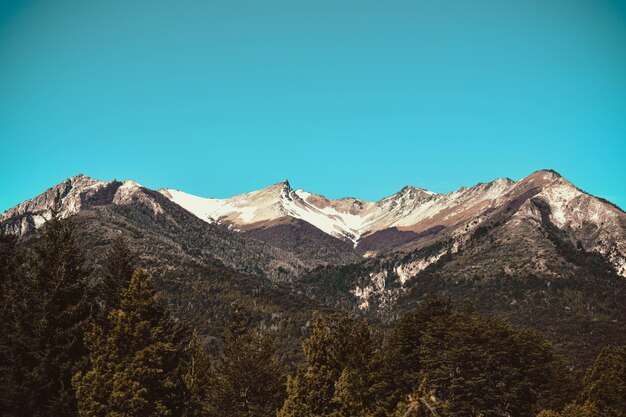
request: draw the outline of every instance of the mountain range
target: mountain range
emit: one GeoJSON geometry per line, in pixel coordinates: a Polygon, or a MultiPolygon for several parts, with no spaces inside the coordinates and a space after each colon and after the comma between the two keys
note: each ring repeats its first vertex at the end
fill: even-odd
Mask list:
{"type": "Polygon", "coordinates": [[[433,291],[446,294],[459,302],[470,303],[478,310],[505,316],[514,322],[539,328],[573,355],[584,359],[602,344],[626,341],[626,214],[616,205],[581,190],[554,171],[541,169],[518,181],[504,178],[441,194],[410,186],[376,202],[352,198],[332,199],[299,189],[294,190],[287,180],[262,189],[224,199],[198,197],[175,189],[151,190],[132,181],[100,181],[79,174],[0,214],[0,231],[22,236],[25,241],[55,213],[62,218],[71,218],[77,225],[78,238],[86,251],[100,257],[113,237],[120,234],[132,242],[145,267],[153,271],[161,288],[180,313],[208,323],[220,308],[214,301],[216,292],[231,299],[254,297],[259,321],[298,338],[312,311],[320,308],[352,310],[385,325],[433,291]]]}

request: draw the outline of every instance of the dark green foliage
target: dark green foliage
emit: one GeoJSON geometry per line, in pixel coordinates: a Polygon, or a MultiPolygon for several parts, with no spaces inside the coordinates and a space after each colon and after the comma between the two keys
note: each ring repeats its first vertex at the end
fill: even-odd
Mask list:
{"type": "MultiPolygon", "coordinates": [[[[348,315],[319,315],[301,354],[296,354],[297,342],[312,329],[306,324],[314,310],[351,308],[355,284],[364,285],[373,267],[387,272],[385,288],[398,289],[393,273],[397,261],[408,262],[438,253],[441,248],[429,247],[420,253],[398,254],[397,260],[370,260],[336,269],[322,267],[299,283],[281,284],[265,279],[261,269],[248,276],[222,265],[204,245],[221,245],[220,241],[208,242],[206,225],[187,227],[193,239],[186,239],[181,253],[172,224],[148,210],[138,212],[119,206],[110,210],[81,212],[83,228],[75,234],[68,222],[55,219],[42,229],[41,237],[23,242],[0,236],[0,284],[2,291],[0,338],[0,416],[75,416],[78,396],[81,416],[273,416],[278,408],[280,416],[460,416],[530,416],[543,407],[542,417],[624,417],[624,348],[604,350],[588,373],[578,400],[562,407],[573,399],[569,373],[550,345],[536,333],[466,310],[456,310],[449,299],[423,297],[429,290],[442,291],[457,301],[478,300],[478,311],[496,311],[515,319],[532,313],[533,324],[558,327],[561,335],[579,333],[580,351],[606,340],[624,339],[620,332],[610,333],[624,324],[611,318],[624,308],[620,296],[623,286],[590,255],[579,251],[566,258],[586,265],[589,277],[576,270],[567,279],[548,281],[540,277],[515,278],[500,273],[487,277],[468,277],[434,263],[402,291],[397,311],[380,317],[390,321],[419,302],[419,307],[398,319],[379,350],[366,323],[348,315]],[[131,252],[140,250],[159,290],[163,290],[178,322],[200,330],[188,340],[156,297],[148,276],[139,272],[128,286],[135,261],[131,252]],[[84,260],[77,247],[89,248],[86,264],[107,276],[89,292],[84,260]],[[286,400],[284,375],[278,362],[296,364],[303,355],[305,360],[289,380],[286,400]],[[111,314],[93,316],[92,325],[87,325],[90,312],[98,312],[89,300],[95,300],[111,314]],[[321,277],[322,287],[298,294],[293,293],[321,277]],[[127,234],[126,240],[116,240],[108,251],[104,251],[119,228],[127,234]],[[89,227],[89,223],[113,224],[111,219],[121,222],[108,230],[89,227]],[[232,314],[233,303],[246,315],[232,314]],[[275,356],[271,336],[281,348],[275,356]],[[136,216],[133,224],[123,216],[136,216]],[[75,372],[73,388],[68,379],[75,372]]],[[[462,265],[470,255],[460,252],[442,259],[462,265]]],[[[563,252],[571,248],[558,239],[550,240],[563,252]]],[[[234,257],[240,245],[220,249],[234,257]]],[[[251,253],[243,270],[255,269],[251,253]]],[[[476,239],[492,239],[490,229],[476,239]]],[[[382,334],[385,322],[372,322],[382,334]]],[[[375,308],[384,304],[382,298],[371,303],[375,308]]],[[[94,284],[102,276],[94,273],[94,284]]]]}
{"type": "Polygon", "coordinates": [[[188,392],[185,408],[185,417],[205,417],[210,415],[209,396],[210,392],[210,388],[213,384],[213,375],[211,369],[210,357],[207,353],[196,332],[193,332],[192,336],[187,348],[186,362],[184,366],[185,372],[183,379],[188,392]]]}
{"type": "Polygon", "coordinates": [[[597,406],[591,402],[587,402],[581,405],[575,404],[570,404],[564,408],[562,412],[557,412],[550,410],[544,410],[539,413],[536,417],[608,417],[608,415],[601,413],[597,406]]]}
{"type": "Polygon", "coordinates": [[[3,368],[1,385],[10,387],[3,395],[2,402],[7,411],[6,415],[53,416],[71,416],[76,414],[76,405],[71,383],[72,374],[83,365],[86,352],[82,339],[91,310],[90,297],[86,285],[87,274],[83,268],[83,258],[74,240],[73,228],[69,221],[60,221],[54,216],[42,230],[33,247],[33,255],[24,268],[13,273],[12,281],[6,283],[8,291],[4,294],[5,302],[12,306],[4,312],[5,326],[3,337],[3,353],[11,368],[3,368]]]}
{"type": "Polygon", "coordinates": [[[109,316],[109,332],[95,325],[85,337],[90,353],[90,366],[86,372],[80,372],[75,375],[73,383],[78,401],[78,408],[81,416],[179,416],[183,414],[185,389],[180,370],[181,353],[176,342],[168,315],[158,303],[149,275],[138,269],[134,274],[127,289],[123,290],[119,309],[112,310],[109,316]]]}
{"type": "Polygon", "coordinates": [[[238,275],[229,270],[214,268],[201,268],[191,265],[183,267],[170,268],[166,271],[156,270],[153,274],[155,281],[178,316],[205,336],[208,350],[213,355],[217,355],[219,348],[217,341],[222,338],[224,329],[233,319],[232,305],[236,304],[245,309],[249,327],[259,327],[273,337],[279,362],[285,366],[294,367],[301,361],[302,354],[300,344],[305,333],[307,320],[312,319],[314,309],[325,309],[303,295],[290,293],[287,289],[254,277],[238,275]]]}
{"type": "Polygon", "coordinates": [[[0,235],[0,322],[5,324],[5,326],[0,326],[0,341],[6,338],[2,337],[8,330],[6,326],[7,322],[10,318],[11,311],[15,299],[18,295],[19,284],[22,280],[18,277],[22,272],[20,266],[23,261],[22,249],[17,246],[17,238],[12,235],[0,235]]]}
{"type": "Polygon", "coordinates": [[[514,327],[499,319],[482,316],[467,310],[455,310],[449,301],[431,297],[414,311],[401,317],[385,342],[385,373],[390,391],[386,407],[391,411],[400,401],[400,410],[409,411],[411,404],[426,413],[425,400],[440,414],[463,417],[511,415],[518,416],[534,415],[537,406],[548,399],[557,402],[563,397],[565,388],[557,388],[557,384],[567,387],[567,376],[564,367],[548,342],[535,332],[514,327]],[[408,394],[414,398],[413,403],[406,400],[408,394]]]}
{"type": "Polygon", "coordinates": [[[237,313],[234,317],[234,321],[226,329],[223,336],[223,345],[221,357],[213,372],[214,377],[211,382],[208,405],[212,416],[253,417],[273,416],[283,402],[285,387],[285,375],[274,355],[274,348],[271,340],[267,335],[253,331],[248,328],[242,315],[237,313]]]}
{"type": "Polygon", "coordinates": [[[573,402],[564,408],[560,413],[550,410],[543,410],[537,417],[626,417],[626,345],[618,348],[605,347],[597,357],[593,365],[586,374],[583,387],[579,394],[577,402],[573,402]]]}
{"type": "Polygon", "coordinates": [[[101,294],[104,300],[105,308],[107,311],[114,308],[119,308],[121,294],[123,289],[127,287],[137,266],[135,256],[132,250],[123,237],[119,236],[112,240],[110,249],[107,251],[105,263],[106,273],[103,279],[101,294]]]}
{"type": "Polygon", "coordinates": [[[285,404],[278,414],[281,417],[314,416],[368,416],[381,415],[382,411],[379,404],[379,394],[383,392],[383,383],[380,373],[380,367],[367,323],[359,321],[351,316],[332,315],[328,316],[318,315],[313,325],[312,334],[303,344],[305,363],[301,365],[294,376],[289,378],[285,404]]]}
{"type": "Polygon", "coordinates": [[[560,416],[563,417],[608,417],[611,415],[600,411],[598,407],[592,402],[586,402],[581,405],[575,404],[571,404],[565,407],[560,416]]]}
{"type": "Polygon", "coordinates": [[[452,416],[471,417],[480,414],[486,417],[506,415],[525,416],[533,415],[534,404],[540,399],[538,393],[545,392],[556,379],[552,365],[555,360],[551,347],[542,337],[532,331],[513,328],[501,320],[460,312],[440,317],[428,323],[420,341],[421,373],[428,386],[434,391],[436,396],[447,402],[452,416]]]}
{"type": "Polygon", "coordinates": [[[0,328],[0,409],[14,416],[29,414],[28,407],[22,405],[21,401],[28,392],[25,382],[26,363],[25,365],[26,351],[33,340],[31,332],[27,331],[32,325],[28,326],[29,316],[22,316],[22,314],[30,312],[26,295],[24,271],[15,260],[20,257],[21,252],[17,245],[17,239],[12,236],[0,236],[0,320],[2,324],[0,328]]]}
{"type": "Polygon", "coordinates": [[[599,354],[584,380],[584,385],[579,397],[580,402],[590,402],[596,405],[602,412],[604,416],[611,417],[622,417],[626,416],[626,345],[618,348],[606,348],[599,354]]]}
{"type": "MultiPolygon", "coordinates": [[[[86,258],[97,272],[94,281],[105,282],[104,275],[107,271],[106,260],[112,241],[121,235],[131,251],[137,255],[137,263],[151,274],[156,289],[167,301],[176,317],[197,329],[207,344],[208,351],[213,355],[224,326],[231,318],[230,304],[235,301],[244,305],[253,325],[268,328],[274,338],[278,357],[282,364],[293,367],[301,360],[300,344],[305,332],[305,324],[312,318],[314,310],[326,308],[303,294],[296,294],[290,285],[277,283],[267,278],[268,251],[272,252],[277,250],[257,241],[251,246],[217,227],[206,223],[170,202],[160,201],[171,209],[167,214],[157,215],[150,208],[140,204],[103,206],[81,212],[74,216],[75,222],[81,226],[77,233],[80,245],[86,249],[86,258]],[[233,269],[215,258],[219,256],[237,263],[233,269]]],[[[282,265],[293,273],[289,259],[281,255],[281,260],[271,267],[282,265]]]]}
{"type": "Polygon", "coordinates": [[[442,298],[431,296],[422,304],[412,311],[404,315],[396,322],[394,327],[389,333],[384,343],[385,367],[385,376],[391,389],[387,400],[392,407],[421,384],[421,359],[420,344],[421,338],[427,327],[433,320],[439,317],[450,315],[453,310],[451,302],[442,298]]]}

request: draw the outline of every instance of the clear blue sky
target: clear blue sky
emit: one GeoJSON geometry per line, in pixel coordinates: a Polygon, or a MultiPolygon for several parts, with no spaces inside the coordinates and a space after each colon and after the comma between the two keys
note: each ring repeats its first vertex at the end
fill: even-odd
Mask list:
{"type": "Polygon", "coordinates": [[[333,197],[350,195],[375,201],[408,183],[442,193],[498,177],[518,179],[540,168],[553,168],[585,190],[626,207],[626,4],[620,0],[453,0],[422,1],[368,0],[264,1],[0,0],[0,211],[33,196],[77,172],[104,180],[131,178],[151,188],[170,187],[205,196],[222,197],[259,188],[287,178],[294,186],[333,197]]]}

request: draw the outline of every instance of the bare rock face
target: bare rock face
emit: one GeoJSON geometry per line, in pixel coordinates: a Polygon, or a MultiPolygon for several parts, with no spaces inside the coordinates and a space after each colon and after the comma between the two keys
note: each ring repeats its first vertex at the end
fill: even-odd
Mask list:
{"type": "Polygon", "coordinates": [[[468,283],[504,279],[509,283],[514,281],[543,280],[548,286],[554,280],[560,282],[584,278],[602,280],[608,276],[626,277],[626,214],[613,204],[585,193],[553,171],[539,171],[515,183],[510,181],[480,185],[459,191],[458,194],[471,194],[470,198],[458,196],[456,201],[467,203],[442,216],[441,211],[425,218],[429,225],[438,224],[438,228],[425,230],[412,226],[417,232],[396,228],[379,231],[365,237],[360,243],[370,258],[377,252],[379,259],[371,261],[365,272],[355,276],[352,293],[358,295],[360,305],[374,306],[387,305],[391,293],[398,299],[409,293],[413,286],[419,286],[425,270],[431,265],[436,268],[441,279],[462,286],[468,283]],[[366,276],[381,272],[387,273],[387,286],[377,292],[363,290],[377,287],[366,276]],[[488,200],[484,196],[493,187],[499,188],[488,200]],[[460,220],[445,224],[453,216],[460,220]]]}
{"type": "Polygon", "coordinates": [[[79,212],[100,206],[129,204],[135,201],[140,200],[150,205],[156,214],[162,209],[150,199],[146,194],[141,192],[142,186],[130,180],[120,182],[115,180],[107,182],[93,179],[81,174],[79,174],[60,183],[34,198],[24,202],[0,214],[0,229],[5,233],[23,235],[31,232],[45,223],[55,211],[59,218],[66,218],[79,212]]]}
{"type": "Polygon", "coordinates": [[[58,217],[65,218],[95,204],[111,204],[116,190],[122,183],[109,183],[92,179],[81,174],[70,178],[51,188],[33,199],[22,203],[0,215],[0,221],[5,232],[21,235],[25,234],[42,225],[52,216],[52,212],[56,210],[58,217]]]}

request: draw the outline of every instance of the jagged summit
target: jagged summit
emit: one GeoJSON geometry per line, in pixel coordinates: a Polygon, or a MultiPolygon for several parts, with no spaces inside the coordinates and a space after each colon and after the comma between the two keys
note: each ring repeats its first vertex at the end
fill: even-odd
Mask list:
{"type": "Polygon", "coordinates": [[[83,173],[78,173],[64,180],[64,181],[81,180],[79,179],[95,180],[83,173]]]}
{"type": "MultiPolygon", "coordinates": [[[[257,192],[266,191],[268,192],[275,191],[292,190],[291,186],[288,180],[286,178],[285,180],[278,182],[261,189],[256,191],[257,192]]],[[[250,194],[248,193],[243,193],[246,194],[250,194]]]]}
{"type": "Polygon", "coordinates": [[[115,180],[109,181],[102,181],[91,178],[81,173],[71,177],[52,187],[36,197],[26,201],[0,214],[1,231],[21,235],[33,230],[45,223],[51,217],[54,210],[60,218],[66,218],[76,213],[99,205],[118,204],[125,204],[134,198],[135,194],[143,188],[132,180],[121,182],[115,180]]]}
{"type": "Polygon", "coordinates": [[[423,188],[407,185],[405,185],[397,194],[403,194],[412,193],[416,194],[421,193],[432,195],[438,194],[423,188]]]}
{"type": "Polygon", "coordinates": [[[563,177],[560,173],[553,169],[541,169],[537,171],[534,172],[537,173],[548,174],[554,177],[563,178],[563,177]]]}

